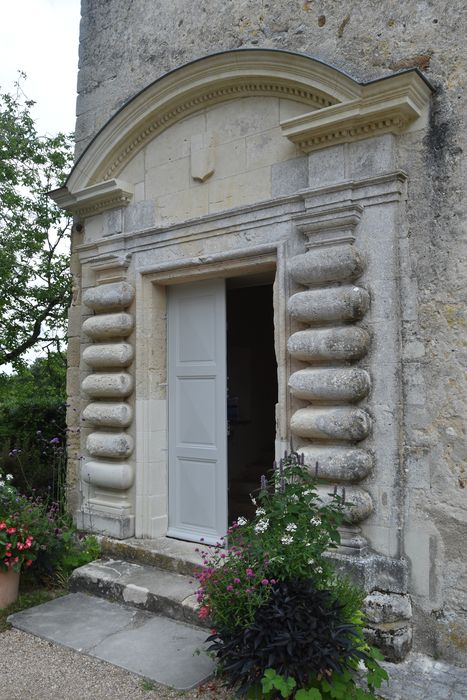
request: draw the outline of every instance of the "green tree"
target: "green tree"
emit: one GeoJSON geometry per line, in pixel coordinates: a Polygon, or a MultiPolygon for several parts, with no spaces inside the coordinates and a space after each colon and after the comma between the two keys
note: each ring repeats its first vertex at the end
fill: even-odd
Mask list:
{"type": "Polygon", "coordinates": [[[61,185],[72,161],[71,137],[61,133],[55,136],[42,136],[38,134],[31,112],[34,103],[23,95],[20,82],[25,76],[21,74],[16,87],[16,94],[0,93],[0,366],[10,363],[17,367],[24,363],[25,353],[32,348],[49,348],[58,351],[63,340],[67,309],[70,303],[71,281],[69,270],[69,246],[70,222],[50,199],[47,192],[61,185]]]}

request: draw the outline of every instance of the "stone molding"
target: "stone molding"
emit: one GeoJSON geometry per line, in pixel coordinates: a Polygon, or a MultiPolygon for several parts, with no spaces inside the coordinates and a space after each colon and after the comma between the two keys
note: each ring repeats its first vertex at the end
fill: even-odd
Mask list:
{"type": "Polygon", "coordinates": [[[71,193],[65,186],[49,193],[49,195],[56,203],[61,208],[80,218],[84,218],[95,215],[107,210],[122,207],[127,207],[133,196],[133,189],[132,185],[117,179],[111,179],[84,188],[71,193]]]}
{"type": "Polygon", "coordinates": [[[387,133],[399,133],[422,115],[431,95],[431,89],[423,79],[415,72],[393,75],[386,79],[361,86],[361,94],[358,99],[350,100],[284,121],[281,125],[283,135],[296,144],[306,153],[331,145],[359,140],[387,133]]]}
{"type": "Polygon", "coordinates": [[[415,69],[365,84],[360,83],[336,69],[307,56],[280,51],[261,49],[245,49],[209,56],[184,66],[167,74],[140,92],[118,111],[94,138],[75,165],[64,188],[51,194],[56,202],[83,216],[108,208],[113,197],[114,206],[125,206],[131,191],[107,192],[101,203],[92,187],[109,187],[126,165],[147,143],[179,120],[204,108],[243,96],[266,96],[283,97],[302,102],[314,111],[282,123],[284,136],[299,144],[307,152],[333,143],[356,140],[380,133],[399,131],[419,117],[428,103],[432,88],[415,69]]]}

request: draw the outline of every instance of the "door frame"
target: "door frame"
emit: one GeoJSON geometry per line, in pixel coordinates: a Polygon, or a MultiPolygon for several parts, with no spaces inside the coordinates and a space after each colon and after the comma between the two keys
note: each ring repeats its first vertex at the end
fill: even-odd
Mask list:
{"type": "Polygon", "coordinates": [[[136,319],[139,340],[136,344],[136,377],[135,408],[137,429],[136,434],[136,475],[135,536],[153,538],[166,536],[168,525],[168,412],[167,389],[167,311],[166,290],[168,286],[217,278],[236,277],[264,271],[275,271],[273,290],[275,345],[278,379],[278,401],[276,409],[276,457],[281,455],[288,444],[288,417],[290,413],[290,399],[287,384],[290,368],[290,359],[287,353],[286,339],[290,333],[286,302],[288,295],[288,277],[286,273],[285,242],[279,242],[214,255],[206,262],[190,259],[152,267],[139,273],[136,280],[136,319]]]}

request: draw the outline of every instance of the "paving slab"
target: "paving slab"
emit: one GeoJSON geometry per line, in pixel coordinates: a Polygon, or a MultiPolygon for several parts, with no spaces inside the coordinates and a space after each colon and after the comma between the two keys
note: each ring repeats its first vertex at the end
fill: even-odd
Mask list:
{"type": "Polygon", "coordinates": [[[16,628],[34,635],[98,658],[167,686],[180,690],[185,690],[195,687],[208,679],[214,670],[214,663],[203,653],[196,653],[203,649],[206,631],[193,626],[147,612],[81,593],[74,593],[9,616],[8,621],[16,628]]]}
{"type": "Polygon", "coordinates": [[[73,592],[82,592],[130,605],[137,608],[199,626],[201,626],[197,613],[196,593],[197,585],[193,577],[131,561],[111,559],[100,559],[75,569],[70,580],[70,587],[73,592]]]}

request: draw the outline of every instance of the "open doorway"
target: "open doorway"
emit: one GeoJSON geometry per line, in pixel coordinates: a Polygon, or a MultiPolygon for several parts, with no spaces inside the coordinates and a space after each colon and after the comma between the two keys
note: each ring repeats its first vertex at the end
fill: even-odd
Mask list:
{"type": "Polygon", "coordinates": [[[273,273],[269,272],[252,276],[228,279],[226,289],[227,333],[228,451],[228,507],[229,523],[240,516],[251,517],[254,513],[254,508],[249,495],[259,487],[260,477],[271,469],[274,456],[275,436],[275,407],[277,400],[277,369],[274,339],[273,289],[273,273]]]}

